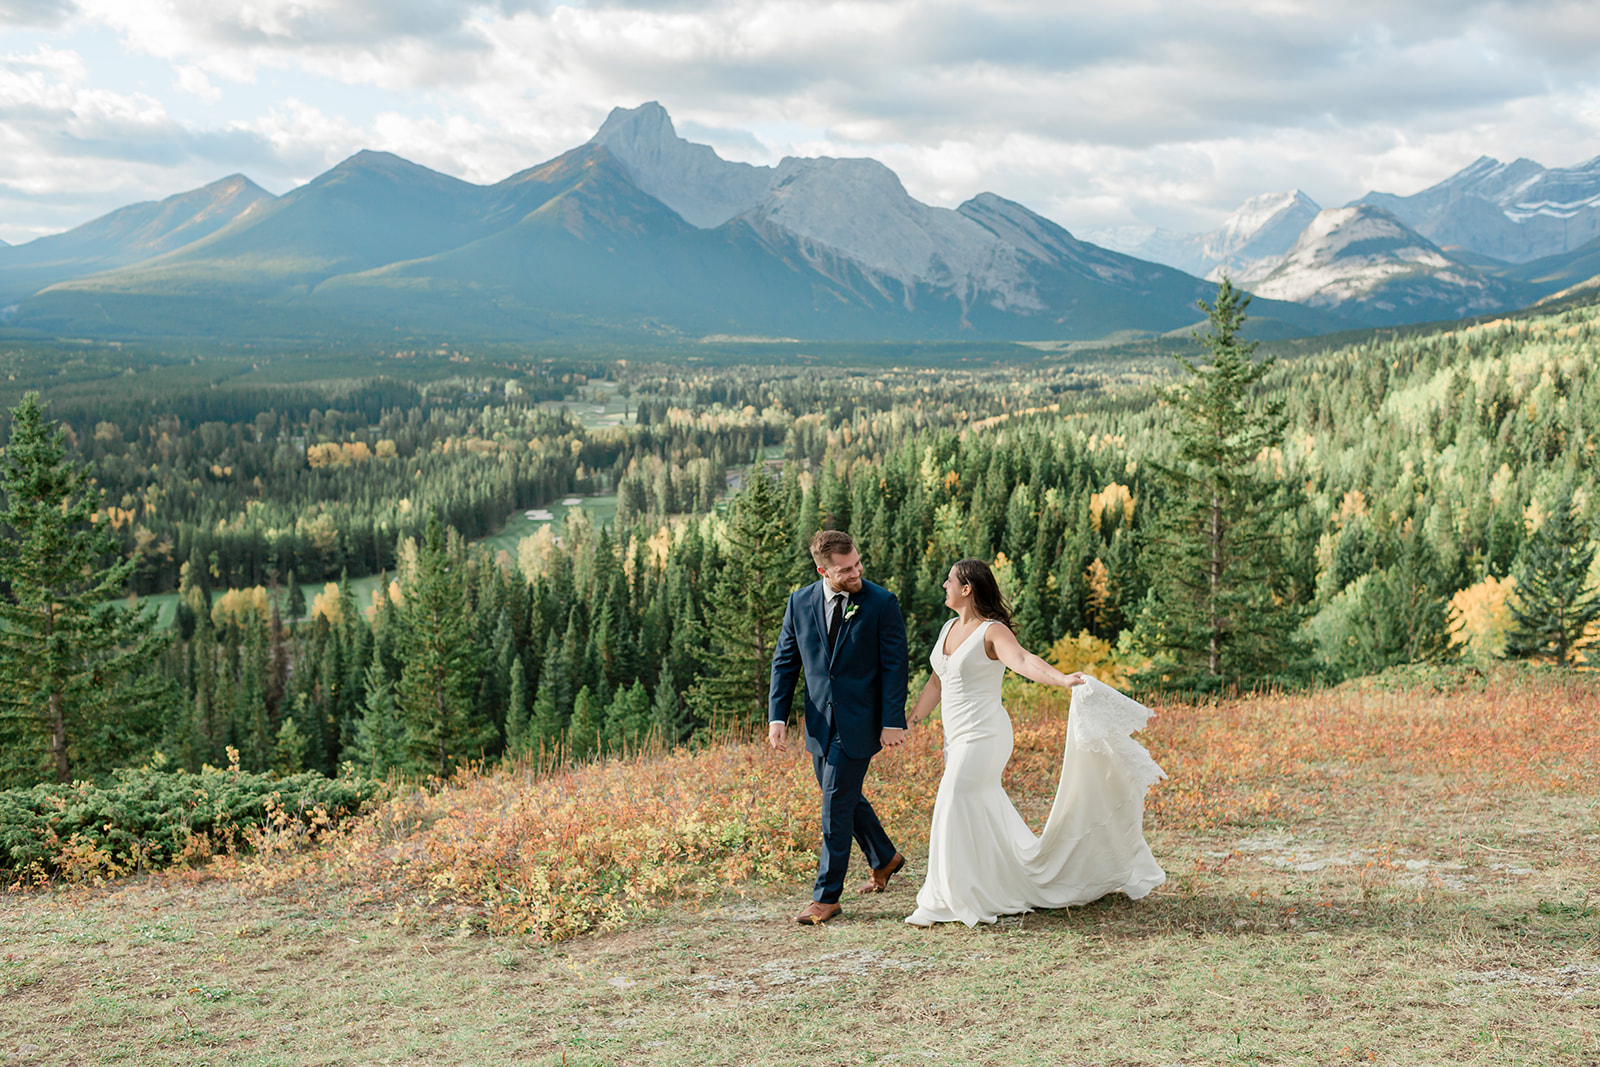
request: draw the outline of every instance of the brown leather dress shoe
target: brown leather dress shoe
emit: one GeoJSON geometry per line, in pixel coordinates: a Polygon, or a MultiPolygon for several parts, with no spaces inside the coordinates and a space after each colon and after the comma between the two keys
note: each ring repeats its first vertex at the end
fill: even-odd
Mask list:
{"type": "Polygon", "coordinates": [[[837,903],[813,901],[796,916],[795,921],[803,925],[819,925],[828,921],[838,915],[842,910],[841,906],[837,903]]]}
{"type": "Polygon", "coordinates": [[[886,888],[892,875],[899,871],[906,864],[903,855],[897,852],[887,864],[872,871],[869,880],[858,888],[857,892],[863,894],[874,893],[882,893],[886,888]]]}

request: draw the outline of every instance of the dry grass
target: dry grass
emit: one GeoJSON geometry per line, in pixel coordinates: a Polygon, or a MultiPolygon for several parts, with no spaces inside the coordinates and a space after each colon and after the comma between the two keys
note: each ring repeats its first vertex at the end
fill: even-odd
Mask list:
{"type": "MultiPolygon", "coordinates": [[[[842,919],[814,931],[787,921],[807,896],[815,837],[815,787],[803,757],[734,746],[626,767],[605,765],[546,780],[491,774],[397,803],[328,851],[235,862],[112,886],[9,896],[0,909],[0,1054],[28,1064],[612,1063],[689,1064],[930,1062],[1004,1064],[1600,1064],[1600,700],[1587,680],[1504,677],[1473,688],[1344,689],[1312,696],[1261,698],[1204,708],[1166,705],[1146,740],[1173,777],[1152,795],[1147,829],[1170,882],[1142,903],[1114,897],[1085,908],[1015,917],[987,930],[906,928],[939,758],[931,742],[877,759],[872,789],[913,863],[884,896],[851,900],[842,919]],[[524,897],[544,856],[550,892],[541,903],[524,897]],[[551,941],[586,924],[616,927],[611,932],[551,941]]],[[[1007,783],[1033,818],[1053,789],[1061,726],[1041,689],[1013,694],[1019,746],[1007,783]]]]}

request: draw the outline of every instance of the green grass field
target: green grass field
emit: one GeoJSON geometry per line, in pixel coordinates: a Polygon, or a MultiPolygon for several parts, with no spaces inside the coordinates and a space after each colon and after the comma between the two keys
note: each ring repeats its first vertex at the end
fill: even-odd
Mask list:
{"type": "Polygon", "coordinates": [[[505,525],[500,531],[477,542],[499,551],[505,551],[515,561],[518,543],[553,521],[558,529],[570,510],[583,510],[598,524],[608,524],[615,520],[618,498],[612,494],[592,497],[571,497],[545,504],[544,508],[554,516],[553,520],[528,518],[526,511],[519,511],[508,517],[505,525]],[[576,505],[565,504],[564,499],[578,500],[576,505]]]}

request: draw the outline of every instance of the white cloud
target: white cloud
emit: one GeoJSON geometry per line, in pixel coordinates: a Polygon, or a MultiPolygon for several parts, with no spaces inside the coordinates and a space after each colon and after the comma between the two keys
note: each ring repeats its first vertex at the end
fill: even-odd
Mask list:
{"type": "Polygon", "coordinates": [[[0,27],[53,27],[65,22],[73,12],[74,6],[71,0],[0,0],[0,27]]]}
{"type": "Polygon", "coordinates": [[[177,76],[173,87],[179,91],[213,103],[221,99],[223,92],[211,82],[204,71],[195,66],[186,64],[176,67],[177,76]]]}
{"type": "Polygon", "coordinates": [[[771,163],[784,154],[873,155],[895,168],[913,195],[948,206],[986,189],[1019,200],[1075,229],[1137,222],[1206,229],[1249,195],[1298,185],[1324,204],[1341,203],[1373,188],[1405,193],[1435,183],[1482,153],[1566,165],[1600,152],[1600,6],[1563,0],[1360,0],[1336,6],[1302,0],[1126,0],[1118,5],[1050,0],[645,0],[560,3],[506,0],[84,0],[0,0],[0,19],[40,26],[53,43],[19,66],[0,68],[0,151],[16,148],[0,165],[0,235],[10,239],[61,215],[75,195],[84,219],[136,186],[163,195],[241,168],[277,190],[365,147],[381,148],[473,181],[493,181],[584,141],[612,107],[660,99],[681,127],[738,159],[771,163]],[[108,72],[71,66],[75,34],[112,32],[128,55],[171,65],[168,88],[108,89],[108,72]],[[172,118],[196,100],[239,109],[205,126],[172,118]]]}

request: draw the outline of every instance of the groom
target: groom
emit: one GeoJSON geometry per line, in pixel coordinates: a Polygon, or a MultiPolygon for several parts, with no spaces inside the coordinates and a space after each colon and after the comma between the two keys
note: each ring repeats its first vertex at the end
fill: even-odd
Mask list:
{"type": "Polygon", "coordinates": [[[906,738],[907,640],[897,598],[880,586],[863,581],[860,555],[848,533],[824,530],[814,536],[809,549],[822,579],[790,595],[772,661],[769,697],[769,742],[775,749],[784,747],[795,682],[803,667],[805,678],[804,722],[806,743],[822,793],[822,846],[812,902],[795,917],[800,924],[820,924],[837,916],[853,839],[860,844],[873,870],[858,892],[881,892],[904,863],[861,791],[871,757],[883,747],[898,745],[906,738]]]}

